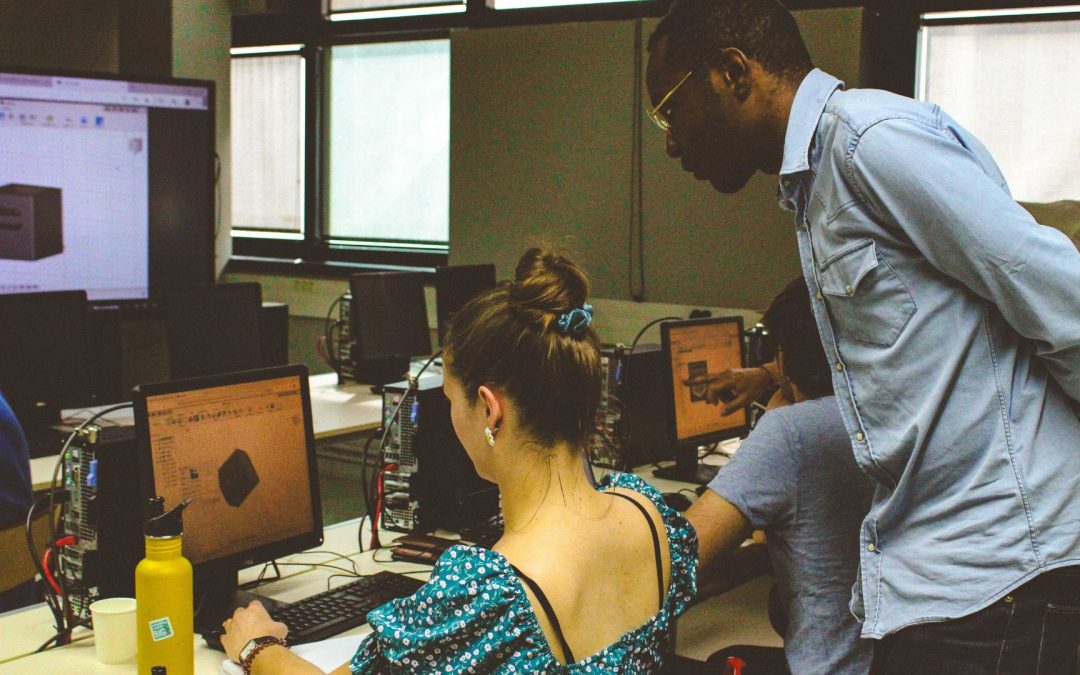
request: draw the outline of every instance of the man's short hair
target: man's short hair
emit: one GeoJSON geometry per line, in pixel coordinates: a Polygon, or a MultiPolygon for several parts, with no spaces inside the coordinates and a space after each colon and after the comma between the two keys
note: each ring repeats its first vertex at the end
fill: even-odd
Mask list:
{"type": "Polygon", "coordinates": [[[809,291],[804,278],[800,276],[789,283],[774,299],[765,311],[762,321],[768,331],[772,344],[784,352],[784,374],[810,399],[831,395],[833,391],[831,371],[824,352],[812,310],[809,291]]]}
{"type": "Polygon", "coordinates": [[[666,36],[665,62],[668,66],[689,69],[706,57],[725,48],[734,47],[775,75],[798,83],[813,67],[813,63],[793,17],[788,10],[775,0],[675,0],[668,12],[659,22],[649,39],[648,48],[651,52],[660,39],[666,36]]]}

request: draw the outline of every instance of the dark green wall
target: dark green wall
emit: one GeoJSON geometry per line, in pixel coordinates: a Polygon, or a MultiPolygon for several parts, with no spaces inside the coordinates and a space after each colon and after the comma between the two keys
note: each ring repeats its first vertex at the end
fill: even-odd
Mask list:
{"type": "MultiPolygon", "coordinates": [[[[456,31],[452,35],[451,194],[451,263],[494,261],[504,277],[526,245],[539,240],[570,251],[589,271],[597,298],[630,299],[629,281],[634,107],[634,24],[631,20],[456,31]]],[[[645,301],[735,307],[762,307],[799,270],[791,217],[776,206],[776,178],[759,175],[737,196],[723,196],[687,175],[665,155],[663,134],[644,118],[642,150],[645,301]]],[[[797,11],[797,19],[817,64],[855,87],[858,78],[862,9],[797,11]]],[[[656,20],[645,20],[642,31],[646,39],[656,20]]]]}

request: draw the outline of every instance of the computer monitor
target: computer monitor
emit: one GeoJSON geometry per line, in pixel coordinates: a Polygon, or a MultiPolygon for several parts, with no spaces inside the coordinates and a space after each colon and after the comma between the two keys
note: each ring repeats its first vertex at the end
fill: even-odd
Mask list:
{"type": "Polygon", "coordinates": [[[215,210],[215,140],[214,83],[208,81],[73,73],[0,66],[0,292],[85,290],[93,308],[149,309],[153,298],[170,286],[213,281],[215,210]]]}
{"type": "Polygon", "coordinates": [[[699,466],[697,451],[699,446],[742,435],[746,432],[748,419],[745,408],[727,416],[721,415],[721,406],[708,403],[706,386],[684,384],[690,378],[744,367],[742,317],[712,317],[661,323],[661,340],[669,383],[667,401],[671,412],[669,437],[675,449],[676,465],[655,472],[658,477],[701,483],[707,483],[716,472],[710,467],[699,466]]]}
{"type": "Polygon", "coordinates": [[[438,334],[439,345],[443,344],[445,334],[449,321],[458,310],[479,294],[496,286],[496,270],[494,264],[475,264],[437,267],[435,275],[435,288],[438,334]]]}
{"type": "Polygon", "coordinates": [[[429,355],[432,351],[424,288],[424,274],[408,272],[366,272],[354,274],[350,277],[351,304],[350,309],[350,333],[354,375],[358,381],[378,385],[402,380],[407,372],[411,357],[429,355]]]}
{"type": "Polygon", "coordinates": [[[183,554],[194,565],[196,602],[205,606],[196,622],[204,629],[247,597],[237,598],[237,570],[317,546],[322,543],[323,528],[307,369],[300,364],[135,387],[133,394],[136,431],[144,496],[162,496],[167,510],[189,497],[193,500],[184,513],[183,554]]]}
{"type": "Polygon", "coordinates": [[[61,409],[92,404],[88,381],[88,345],[86,329],[87,297],[83,290],[0,295],[0,389],[23,427],[28,430],[58,424],[61,409]]]}
{"type": "Polygon", "coordinates": [[[179,379],[254,369],[262,366],[259,318],[262,304],[260,283],[252,282],[181,286],[169,290],[165,296],[164,307],[171,379],[179,379]]]}

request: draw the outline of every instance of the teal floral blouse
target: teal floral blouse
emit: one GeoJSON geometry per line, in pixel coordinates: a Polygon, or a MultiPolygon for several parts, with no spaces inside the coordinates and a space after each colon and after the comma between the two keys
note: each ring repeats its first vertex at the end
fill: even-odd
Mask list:
{"type": "Polygon", "coordinates": [[[664,503],[660,492],[633,474],[611,474],[602,480],[598,489],[628,488],[648,496],[663,517],[671,558],[670,584],[663,608],[644,624],[622,635],[616,642],[587,658],[565,665],[555,659],[519,578],[501,553],[483,548],[459,545],[445,551],[434,568],[429,581],[411,597],[394,600],[372,611],[367,619],[375,631],[361,645],[349,666],[353,673],[604,673],[608,672],[649,673],[659,670],[662,647],[676,617],[683,612],[696,592],[697,536],[687,520],[664,503]]]}

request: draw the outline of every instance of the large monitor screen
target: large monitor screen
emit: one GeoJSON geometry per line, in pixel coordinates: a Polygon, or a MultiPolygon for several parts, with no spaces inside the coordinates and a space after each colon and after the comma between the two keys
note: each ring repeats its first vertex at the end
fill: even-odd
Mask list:
{"type": "Polygon", "coordinates": [[[677,445],[712,442],[741,434],[747,427],[746,410],[740,410],[728,416],[721,415],[721,406],[708,403],[706,386],[685,384],[691,379],[743,367],[742,321],[740,317],[717,317],[665,323],[661,326],[662,346],[670,364],[674,440],[677,445]]]}
{"type": "Polygon", "coordinates": [[[195,565],[232,559],[238,568],[308,548],[321,542],[322,522],[306,372],[304,366],[288,366],[136,388],[135,406],[137,432],[148,451],[149,466],[142,469],[152,477],[152,488],[169,509],[187,497],[193,500],[184,513],[184,555],[195,565]]]}
{"type": "Polygon", "coordinates": [[[0,294],[85,289],[89,301],[100,306],[121,302],[131,306],[146,305],[158,292],[176,284],[213,281],[214,187],[214,83],[194,80],[127,80],[105,75],[72,75],[0,68],[0,294]]]}

